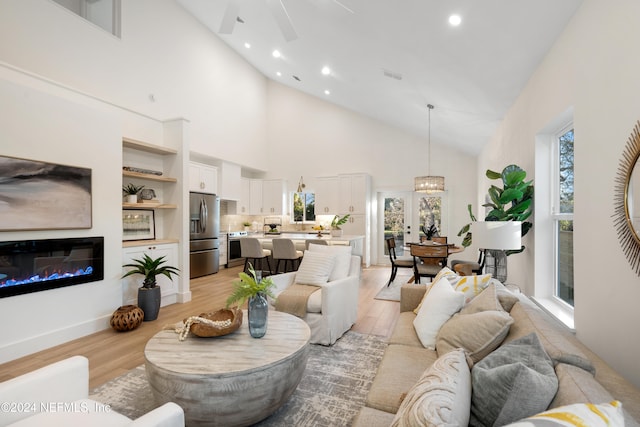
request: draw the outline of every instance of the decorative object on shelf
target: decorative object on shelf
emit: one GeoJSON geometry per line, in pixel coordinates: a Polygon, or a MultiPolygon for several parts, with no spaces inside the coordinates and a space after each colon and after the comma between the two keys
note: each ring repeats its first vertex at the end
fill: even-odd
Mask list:
{"type": "Polygon", "coordinates": [[[615,179],[614,192],[614,223],[623,252],[635,273],[640,277],[640,232],[639,227],[640,207],[640,168],[636,168],[640,155],[640,120],[635,126],[628,140],[619,164],[615,179]]]}
{"type": "Polygon", "coordinates": [[[230,309],[224,308],[208,313],[203,313],[198,316],[191,316],[184,320],[184,324],[181,328],[177,328],[176,332],[180,334],[179,339],[183,342],[189,332],[199,337],[215,337],[227,335],[237,330],[241,326],[243,318],[243,312],[239,308],[235,307],[230,309]]]}
{"type": "Polygon", "coordinates": [[[123,192],[126,198],[127,203],[138,203],[138,194],[144,189],[144,185],[140,185],[138,186],[132,183],[130,183],[122,187],[123,192]]]}
{"type": "Polygon", "coordinates": [[[155,239],[155,231],[154,210],[143,210],[139,209],[131,210],[123,209],[122,213],[123,229],[123,241],[155,239]]]}
{"type": "Polygon", "coordinates": [[[162,171],[151,170],[147,169],[128,166],[124,166],[122,170],[126,171],[145,174],[155,175],[159,176],[164,175],[162,171]]]}
{"type": "Polygon", "coordinates": [[[471,227],[477,245],[485,250],[485,272],[503,283],[507,280],[507,255],[505,251],[510,250],[521,250],[522,222],[518,221],[475,221],[471,227]]]}
{"type": "Polygon", "coordinates": [[[144,312],[140,307],[133,305],[126,305],[118,308],[112,315],[110,322],[110,326],[115,330],[120,332],[132,330],[138,327],[143,322],[144,316],[144,312]]]}
{"type": "Polygon", "coordinates": [[[426,193],[436,193],[445,191],[444,176],[434,176],[430,175],[431,151],[431,112],[435,107],[431,104],[427,104],[428,112],[428,143],[427,176],[414,177],[414,191],[426,193]]]}
{"type": "Polygon", "coordinates": [[[232,283],[233,291],[226,301],[227,308],[233,305],[237,307],[244,304],[249,299],[248,312],[249,330],[252,337],[259,338],[265,335],[267,327],[268,305],[266,298],[268,297],[275,298],[271,290],[275,285],[270,277],[262,279],[262,272],[254,270],[253,266],[249,263],[248,268],[249,273],[239,273],[239,279],[232,283]]]}
{"type": "Polygon", "coordinates": [[[346,214],[345,216],[341,217],[339,215],[335,215],[331,223],[331,236],[335,237],[339,237],[342,236],[342,231],[341,226],[345,224],[348,220],[350,216],[350,214],[346,214]]]}
{"type": "Polygon", "coordinates": [[[156,320],[159,312],[161,300],[161,288],[157,285],[156,276],[163,275],[173,281],[173,275],[178,275],[179,269],[176,267],[165,265],[165,255],[157,258],[152,258],[145,253],[141,259],[133,259],[131,263],[123,265],[124,268],[133,268],[126,273],[121,278],[125,278],[131,275],[139,274],[145,277],[142,286],[138,290],[138,306],[144,311],[144,321],[156,320]]]}
{"type": "MultiPolygon", "coordinates": [[[[517,165],[509,165],[503,169],[502,173],[486,170],[486,177],[493,180],[501,179],[503,183],[503,189],[493,185],[488,189],[488,202],[482,206],[492,209],[485,216],[485,221],[522,221],[522,232],[520,236],[524,237],[532,227],[532,223],[527,220],[533,212],[532,205],[534,190],[533,181],[524,181],[527,173],[517,165]]],[[[467,247],[471,245],[472,241],[471,224],[477,220],[472,211],[472,205],[468,204],[468,210],[472,223],[467,224],[458,232],[458,236],[464,235],[462,246],[467,247]]],[[[526,247],[522,246],[517,250],[509,250],[505,253],[509,255],[522,252],[526,247]]]]}
{"type": "Polygon", "coordinates": [[[155,190],[150,188],[145,188],[140,191],[140,198],[142,201],[146,201],[153,200],[156,196],[155,190]]]}
{"type": "Polygon", "coordinates": [[[0,156],[0,198],[3,202],[0,224],[0,231],[48,230],[59,229],[88,229],[92,227],[92,173],[91,169],[5,156],[0,156]]]}

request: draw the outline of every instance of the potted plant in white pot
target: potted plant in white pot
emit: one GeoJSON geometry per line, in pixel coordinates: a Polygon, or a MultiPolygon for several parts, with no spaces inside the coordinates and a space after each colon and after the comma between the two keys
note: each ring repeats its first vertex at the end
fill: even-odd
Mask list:
{"type": "Polygon", "coordinates": [[[145,187],[142,185],[138,186],[134,184],[130,183],[127,185],[122,187],[123,192],[126,198],[126,202],[129,203],[137,203],[138,199],[138,193],[145,187]]]}
{"type": "Polygon", "coordinates": [[[350,214],[346,214],[345,216],[341,217],[339,215],[335,215],[331,223],[331,236],[335,237],[339,237],[342,236],[342,231],[341,226],[345,224],[350,216],[350,214]]]}
{"type": "Polygon", "coordinates": [[[123,265],[124,268],[133,268],[123,275],[122,278],[137,274],[144,276],[143,286],[138,289],[138,306],[144,311],[144,321],[156,320],[159,312],[161,300],[161,288],[157,285],[156,276],[163,275],[173,280],[172,275],[178,275],[179,269],[172,266],[164,265],[166,261],[164,260],[165,256],[155,258],[151,258],[148,254],[144,254],[142,259],[133,259],[131,263],[123,265]]]}

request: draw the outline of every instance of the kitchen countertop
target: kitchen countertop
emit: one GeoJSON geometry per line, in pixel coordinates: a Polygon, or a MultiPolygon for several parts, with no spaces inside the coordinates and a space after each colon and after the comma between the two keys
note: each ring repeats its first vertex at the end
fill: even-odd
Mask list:
{"type": "Polygon", "coordinates": [[[336,242],[348,242],[356,240],[364,239],[364,235],[343,235],[339,237],[334,237],[329,234],[322,234],[322,237],[318,237],[316,233],[296,233],[284,232],[279,234],[261,233],[250,233],[246,236],[261,239],[288,238],[294,240],[319,239],[336,242]]]}

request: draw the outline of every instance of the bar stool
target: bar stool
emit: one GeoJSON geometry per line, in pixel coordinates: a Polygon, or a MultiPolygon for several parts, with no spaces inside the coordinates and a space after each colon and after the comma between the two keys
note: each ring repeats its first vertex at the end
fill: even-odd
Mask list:
{"type": "Polygon", "coordinates": [[[258,259],[260,262],[260,268],[263,268],[262,262],[266,259],[269,274],[271,274],[271,269],[268,257],[271,255],[271,250],[263,249],[259,240],[255,238],[244,237],[239,239],[240,241],[241,257],[245,257],[244,272],[248,272],[247,266],[251,259],[255,270],[258,259]]]}
{"type": "Polygon", "coordinates": [[[304,252],[296,250],[295,245],[291,239],[282,238],[272,239],[273,248],[272,252],[273,254],[273,258],[276,262],[275,274],[279,274],[279,266],[281,261],[284,261],[284,272],[287,272],[287,266],[290,261],[291,267],[291,271],[295,271],[299,265],[304,252]],[[296,268],[294,268],[296,260],[298,262],[296,268]]]}
{"type": "Polygon", "coordinates": [[[305,242],[305,250],[307,250],[309,249],[309,245],[312,244],[328,245],[327,241],[326,240],[318,239],[306,239],[305,242]]]}

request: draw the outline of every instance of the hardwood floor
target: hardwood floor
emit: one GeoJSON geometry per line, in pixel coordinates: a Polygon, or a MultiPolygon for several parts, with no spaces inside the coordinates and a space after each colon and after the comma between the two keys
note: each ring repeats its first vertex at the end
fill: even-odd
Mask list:
{"type": "MultiPolygon", "coordinates": [[[[146,343],[157,332],[191,315],[211,311],[223,306],[230,291],[230,282],[236,278],[242,267],[235,267],[228,269],[223,269],[217,274],[191,280],[192,301],[184,304],[175,304],[161,308],[157,321],[144,322],[135,330],[127,332],[117,332],[111,329],[104,330],[10,362],[0,365],[0,382],[74,355],[84,355],[89,359],[90,373],[90,388],[96,387],[144,363],[143,351],[146,343]]],[[[399,302],[373,299],[378,291],[386,284],[390,272],[389,267],[378,267],[363,268],[360,288],[358,318],[352,330],[360,333],[378,335],[386,338],[390,336],[399,314],[399,302]]]]}

